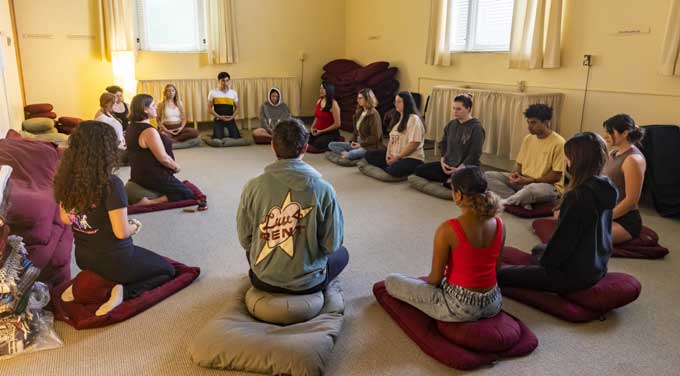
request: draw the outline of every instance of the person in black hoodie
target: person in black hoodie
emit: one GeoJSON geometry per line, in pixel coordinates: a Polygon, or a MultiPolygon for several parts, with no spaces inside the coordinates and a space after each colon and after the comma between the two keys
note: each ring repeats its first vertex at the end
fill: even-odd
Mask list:
{"type": "Polygon", "coordinates": [[[606,275],[608,262],[612,249],[611,229],[612,223],[612,211],[617,202],[618,192],[609,179],[600,175],[607,160],[607,150],[603,139],[594,133],[586,132],[576,135],[566,142],[564,147],[569,177],[569,182],[561,203],[557,227],[553,236],[547,245],[536,246],[532,252],[536,264],[525,266],[504,266],[498,273],[499,285],[507,287],[518,287],[558,293],[566,293],[591,287],[606,275]]]}

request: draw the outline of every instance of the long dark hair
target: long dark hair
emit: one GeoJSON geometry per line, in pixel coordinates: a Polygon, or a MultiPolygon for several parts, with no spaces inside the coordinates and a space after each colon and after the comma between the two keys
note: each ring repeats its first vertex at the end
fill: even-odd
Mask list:
{"type": "Polygon", "coordinates": [[[601,175],[602,170],[607,160],[607,147],[601,136],[591,132],[583,132],[575,135],[566,142],[564,146],[565,156],[571,161],[571,167],[567,168],[569,175],[569,182],[565,190],[565,194],[575,189],[583,184],[592,177],[601,175]]]}
{"type": "Polygon", "coordinates": [[[396,94],[401,98],[403,102],[403,111],[402,116],[397,129],[398,133],[403,133],[406,129],[410,115],[415,114],[413,115],[420,116],[418,111],[413,97],[410,92],[403,91],[396,94]]]}
{"type": "Polygon", "coordinates": [[[147,119],[150,117],[143,111],[152,104],[154,99],[151,95],[145,94],[138,94],[133,97],[130,107],[130,115],[129,117],[131,121],[142,121],[147,119]]]}
{"type": "Polygon", "coordinates": [[[69,138],[69,146],[65,151],[58,170],[54,178],[54,193],[56,201],[60,203],[66,211],[73,211],[79,214],[85,213],[95,205],[99,205],[104,197],[109,179],[117,166],[118,156],[118,139],[114,129],[106,123],[95,121],[83,121],[77,129],[69,138]]]}
{"type": "Polygon", "coordinates": [[[329,81],[324,81],[323,80],[322,85],[326,93],[325,99],[326,103],[322,110],[327,112],[331,111],[335,95],[335,86],[328,82],[329,81]]]}
{"type": "Polygon", "coordinates": [[[622,133],[628,131],[627,139],[630,144],[635,144],[642,140],[644,136],[644,130],[637,126],[633,118],[626,114],[618,114],[611,117],[603,123],[603,127],[611,136],[615,129],[618,133],[622,133]]]}

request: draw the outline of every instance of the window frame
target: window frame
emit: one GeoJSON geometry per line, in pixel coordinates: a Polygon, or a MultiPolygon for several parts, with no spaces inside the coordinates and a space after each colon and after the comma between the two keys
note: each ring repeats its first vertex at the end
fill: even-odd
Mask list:
{"type": "MultiPolygon", "coordinates": [[[[465,47],[462,49],[455,49],[451,46],[455,44],[455,40],[449,43],[449,52],[454,53],[505,53],[509,52],[511,35],[507,35],[508,41],[507,46],[477,44],[476,31],[478,19],[478,9],[479,0],[469,0],[468,4],[467,25],[465,39],[465,47]]],[[[453,9],[451,9],[448,16],[453,18],[453,9]]],[[[513,3],[514,8],[514,1],[508,0],[513,3]]],[[[511,18],[513,12],[511,10],[511,18]]]]}
{"type": "Polygon", "coordinates": [[[196,27],[197,27],[194,47],[185,49],[179,48],[159,48],[149,45],[147,17],[146,4],[146,0],[134,0],[135,7],[134,22],[134,35],[136,44],[139,51],[154,53],[207,53],[207,21],[205,0],[192,0],[196,11],[196,27]]]}

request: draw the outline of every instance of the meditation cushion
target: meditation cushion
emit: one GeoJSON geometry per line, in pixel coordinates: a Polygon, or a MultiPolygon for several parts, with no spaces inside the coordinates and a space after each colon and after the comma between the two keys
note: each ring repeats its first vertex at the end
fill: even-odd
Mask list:
{"type": "MultiPolygon", "coordinates": [[[[501,287],[503,296],[519,301],[552,315],[570,322],[586,322],[603,317],[610,311],[628,304],[637,299],[641,291],[641,286],[638,280],[628,274],[612,272],[608,274],[596,284],[590,288],[566,294],[557,294],[522,288],[508,287],[501,287]]],[[[503,251],[503,263],[511,265],[526,265],[531,264],[531,255],[511,247],[505,247],[503,251]]]]}
{"type": "MultiPolygon", "coordinates": [[[[612,257],[649,259],[657,259],[665,257],[669,252],[668,248],[661,246],[658,242],[658,233],[643,225],[640,237],[620,244],[614,245],[612,252],[612,257]]],[[[557,221],[553,219],[540,219],[533,221],[532,226],[535,233],[543,243],[547,243],[552,236],[557,225],[557,221]]]]}
{"type": "Polygon", "coordinates": [[[359,160],[357,159],[353,160],[342,157],[341,155],[331,151],[329,151],[325,153],[325,158],[335,164],[346,167],[351,167],[356,166],[359,160]]]}
{"type": "Polygon", "coordinates": [[[367,81],[371,77],[377,75],[377,74],[387,70],[389,66],[389,62],[380,61],[374,62],[363,67],[358,69],[355,78],[357,82],[363,82],[367,81]]]}
{"type": "Polygon", "coordinates": [[[138,214],[172,209],[186,207],[198,204],[207,200],[207,196],[196,186],[190,182],[185,180],[183,183],[186,187],[194,193],[195,198],[191,199],[176,201],[144,206],[132,205],[128,207],[128,214],[138,214]]]}
{"type": "Polygon", "coordinates": [[[33,104],[27,105],[24,107],[24,111],[29,114],[40,113],[49,112],[53,111],[54,107],[50,104],[48,103],[36,103],[38,104],[33,104]]]}
{"type": "Polygon", "coordinates": [[[538,341],[534,334],[519,320],[502,311],[494,317],[473,322],[458,323],[438,322],[416,308],[389,295],[382,280],[373,286],[373,292],[378,302],[405,333],[427,354],[445,365],[462,370],[469,370],[490,364],[502,358],[522,356],[529,354],[537,347],[538,341]]]}
{"type": "Polygon", "coordinates": [[[262,291],[252,287],[247,292],[245,298],[246,307],[251,315],[261,321],[274,324],[283,325],[293,324],[309,320],[318,315],[323,307],[324,302],[323,293],[322,291],[313,294],[301,295],[275,294],[262,291]]]}
{"type": "Polygon", "coordinates": [[[56,145],[65,147],[68,143],[68,135],[62,133],[58,133],[58,129],[52,129],[44,133],[34,134],[33,137],[35,140],[40,141],[53,143],[56,145]]]}
{"type": "Polygon", "coordinates": [[[357,163],[359,170],[364,174],[370,177],[386,182],[401,182],[407,180],[408,178],[407,176],[401,177],[396,177],[389,174],[381,168],[370,164],[364,159],[357,163]]]}
{"type": "Polygon", "coordinates": [[[197,137],[195,138],[189,139],[182,142],[177,142],[172,144],[173,151],[174,150],[176,150],[190,148],[195,147],[200,145],[201,143],[200,139],[197,137]]]}
{"type": "Polygon", "coordinates": [[[56,126],[60,133],[68,134],[69,135],[75,131],[79,126],[82,121],[82,119],[74,117],[59,117],[58,121],[56,126]]]}
{"type": "Polygon", "coordinates": [[[343,323],[344,304],[341,291],[337,281],[332,282],[324,292],[324,304],[319,315],[305,322],[283,326],[258,321],[249,314],[245,302],[246,291],[251,287],[249,278],[242,278],[236,292],[214,319],[207,323],[189,344],[188,350],[194,363],[203,367],[277,375],[323,375],[343,323]]]}
{"type": "Polygon", "coordinates": [[[22,122],[22,128],[27,131],[33,133],[37,133],[46,132],[50,130],[55,128],[55,123],[53,119],[47,118],[30,118],[32,119],[27,119],[22,122]]]}
{"type": "Polygon", "coordinates": [[[54,310],[55,318],[65,322],[79,330],[101,327],[123,321],[136,315],[149,308],[192,283],[200,275],[200,267],[190,267],[170,259],[166,259],[175,267],[175,278],[156,288],[145,292],[136,298],[125,301],[105,315],[96,317],[95,312],[109,298],[111,289],[115,283],[104,279],[89,271],[83,271],[72,281],[68,281],[53,289],[51,293],[54,310]],[[63,291],[73,284],[73,293],[78,301],[65,302],[60,298],[63,291]]]}
{"type": "Polygon", "coordinates": [[[452,195],[452,191],[450,188],[444,187],[442,183],[428,180],[424,178],[414,175],[410,175],[408,178],[409,185],[414,188],[426,194],[446,200],[451,201],[453,200],[452,195]]]}
{"type": "Polygon", "coordinates": [[[237,138],[239,139],[231,138],[214,139],[209,135],[205,135],[201,137],[204,142],[210,146],[217,147],[225,147],[242,146],[246,146],[251,144],[250,140],[243,138],[237,138]]]}
{"type": "Polygon", "coordinates": [[[57,118],[57,114],[53,112],[44,112],[40,113],[32,113],[27,115],[26,118],[27,119],[40,118],[46,118],[53,119],[53,120],[57,118]]]}
{"type": "Polygon", "coordinates": [[[333,75],[335,75],[346,72],[361,68],[361,65],[351,60],[343,59],[337,59],[327,63],[323,66],[323,70],[333,75]]]}
{"type": "Polygon", "coordinates": [[[128,204],[133,205],[138,202],[145,197],[149,199],[154,199],[160,197],[161,195],[160,193],[149,190],[134,182],[130,180],[128,180],[125,185],[125,189],[128,199],[128,204]]]}
{"type": "Polygon", "coordinates": [[[255,144],[271,144],[272,138],[272,136],[266,135],[267,136],[259,135],[254,135],[253,138],[255,144]]]}
{"type": "Polygon", "coordinates": [[[553,216],[553,211],[555,208],[555,202],[550,202],[548,203],[544,203],[536,204],[532,205],[532,209],[527,209],[521,206],[513,205],[505,205],[504,210],[509,213],[522,218],[532,218],[549,217],[553,216]]]}
{"type": "Polygon", "coordinates": [[[377,86],[385,81],[396,79],[395,78],[398,72],[398,68],[392,67],[374,75],[366,80],[365,83],[367,86],[372,87],[377,86]]]}

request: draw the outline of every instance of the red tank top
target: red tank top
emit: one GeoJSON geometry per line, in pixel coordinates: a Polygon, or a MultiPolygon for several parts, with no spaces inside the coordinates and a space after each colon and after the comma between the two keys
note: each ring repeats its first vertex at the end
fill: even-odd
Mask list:
{"type": "Polygon", "coordinates": [[[321,105],[321,99],[316,105],[314,114],[316,119],[316,123],[315,128],[319,130],[323,130],[331,126],[334,122],[333,116],[331,111],[323,111],[321,105]]]}
{"type": "Polygon", "coordinates": [[[475,248],[468,240],[463,229],[457,219],[452,219],[448,221],[452,228],[456,234],[458,241],[458,247],[451,251],[445,274],[448,283],[466,288],[486,288],[494,286],[497,282],[496,275],[496,264],[500,251],[503,231],[501,218],[496,217],[497,229],[495,238],[489,246],[482,248],[475,248]]]}

